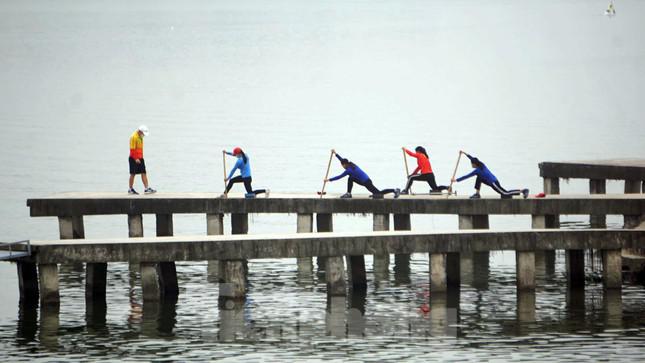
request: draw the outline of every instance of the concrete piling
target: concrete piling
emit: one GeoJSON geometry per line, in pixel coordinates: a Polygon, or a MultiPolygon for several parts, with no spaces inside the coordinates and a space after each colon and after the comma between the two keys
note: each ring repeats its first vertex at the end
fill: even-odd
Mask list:
{"type": "MultiPolygon", "coordinates": [[[[389,253],[384,253],[382,254],[377,254],[373,255],[373,267],[374,277],[376,281],[388,280],[390,259],[389,253]]],[[[390,214],[373,214],[373,231],[388,231],[390,228],[390,214]]]]}
{"type": "MultiPolygon", "coordinates": [[[[221,213],[207,213],[206,216],[207,231],[207,235],[224,235],[224,215],[221,213]]],[[[209,278],[215,280],[219,279],[219,274],[220,268],[218,260],[209,260],[207,264],[207,274],[209,278]]]]}
{"type": "MultiPolygon", "coordinates": [[[[472,282],[473,287],[483,288],[487,287],[489,270],[489,252],[485,251],[479,251],[470,253],[451,255],[449,262],[451,266],[448,272],[450,276],[447,278],[452,282],[450,286],[459,286],[461,279],[472,282]],[[472,276],[466,276],[466,273],[472,273],[472,276]],[[461,267],[462,263],[465,264],[464,268],[461,267]]],[[[488,215],[458,215],[458,226],[460,230],[481,229],[489,229],[489,219],[488,215]]]]}
{"type": "MultiPolygon", "coordinates": [[[[231,234],[248,234],[248,213],[231,213],[231,234]]],[[[244,273],[244,277],[247,278],[248,276],[248,260],[243,260],[244,273]]],[[[220,273],[223,273],[221,266],[220,268],[220,273]]]]}
{"type": "Polygon", "coordinates": [[[242,305],[246,298],[246,290],[247,270],[245,267],[246,260],[225,260],[220,261],[221,271],[222,274],[219,286],[219,304],[220,308],[229,309],[233,309],[237,306],[242,305]]]}
{"type": "Polygon", "coordinates": [[[625,180],[624,193],[627,194],[637,194],[641,193],[642,189],[642,181],[638,180],[625,180]]]}
{"type": "Polygon", "coordinates": [[[143,223],[143,219],[141,214],[128,214],[128,236],[132,238],[140,237],[144,237],[143,223]]]}
{"type": "MultiPolygon", "coordinates": [[[[394,269],[395,280],[397,283],[401,283],[405,284],[410,282],[410,254],[395,254],[394,259],[395,264],[394,269]]],[[[406,231],[411,230],[411,221],[410,214],[394,214],[393,218],[394,226],[394,231],[406,231]]]]}
{"type": "Polygon", "coordinates": [[[142,295],[144,302],[149,301],[153,302],[161,300],[163,292],[160,282],[160,273],[158,263],[142,262],[140,265],[140,275],[142,291],[142,295]]]}
{"type": "Polygon", "coordinates": [[[551,195],[556,194],[554,195],[560,194],[559,182],[559,178],[543,178],[543,183],[544,193],[548,195],[551,195]]]}
{"type": "MultiPolygon", "coordinates": [[[[313,233],[313,214],[309,213],[299,213],[297,216],[297,233],[313,233]]],[[[297,258],[297,262],[298,276],[301,278],[310,278],[313,274],[313,266],[311,257],[303,257],[297,258]]]]}
{"type": "MultiPolygon", "coordinates": [[[[159,263],[158,269],[159,273],[159,284],[162,291],[162,296],[166,299],[177,296],[179,292],[177,279],[176,266],[174,261],[164,261],[159,263]]],[[[173,218],[172,214],[156,214],[156,230],[157,236],[173,236],[174,232],[173,227],[173,218]]]]}
{"type": "Polygon", "coordinates": [[[517,290],[517,318],[518,322],[523,323],[530,323],[536,321],[536,295],[534,290],[517,290]]]}
{"type": "Polygon", "coordinates": [[[446,263],[447,259],[445,253],[434,253],[429,255],[430,265],[430,287],[432,293],[442,293],[447,291],[447,286],[446,263]]]}
{"type": "MultiPolygon", "coordinates": [[[[330,213],[317,213],[316,216],[316,228],[317,232],[333,232],[333,215],[330,213]]],[[[318,271],[325,271],[326,267],[326,258],[319,256],[316,258],[317,262],[318,271]]]]}
{"type": "Polygon", "coordinates": [[[327,294],[331,296],[346,296],[346,285],[344,267],[343,258],[339,256],[326,257],[326,268],[327,294]]]}
{"type": "Polygon", "coordinates": [[[347,256],[346,261],[347,259],[348,278],[350,286],[355,290],[363,290],[367,288],[366,273],[364,255],[356,255],[354,256],[347,256]]]}
{"type": "MultiPolygon", "coordinates": [[[[606,194],[606,180],[602,179],[590,179],[589,183],[590,187],[590,194],[606,194]]],[[[599,214],[591,214],[590,217],[590,223],[592,228],[606,228],[606,216],[599,214]]]]}
{"type": "Polygon", "coordinates": [[[585,284],[584,273],[584,250],[566,250],[566,261],[568,286],[570,289],[583,288],[585,284]]]}
{"type": "Polygon", "coordinates": [[[607,289],[620,289],[622,286],[622,266],[621,249],[614,249],[612,250],[602,250],[603,272],[603,277],[604,287],[607,289]]]}
{"type": "Polygon", "coordinates": [[[86,299],[104,300],[106,296],[107,274],[107,263],[86,263],[86,282],[85,293],[86,299]]]}
{"type": "Polygon", "coordinates": [[[516,272],[517,290],[531,291],[535,290],[535,253],[532,251],[516,251],[516,272]]]}
{"type": "Polygon", "coordinates": [[[57,306],[60,304],[59,285],[59,277],[57,264],[39,264],[38,267],[40,298],[41,305],[48,305],[57,306]]]}
{"type": "Polygon", "coordinates": [[[39,295],[38,280],[38,276],[36,264],[32,262],[17,261],[17,267],[20,299],[20,303],[27,306],[36,304],[39,295]]]}

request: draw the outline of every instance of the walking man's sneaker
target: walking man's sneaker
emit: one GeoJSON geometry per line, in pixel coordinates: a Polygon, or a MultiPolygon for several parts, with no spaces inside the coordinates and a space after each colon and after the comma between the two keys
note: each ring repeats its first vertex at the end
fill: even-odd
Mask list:
{"type": "Polygon", "coordinates": [[[128,190],[128,194],[137,195],[139,194],[135,189],[131,188],[128,190]]]}
{"type": "Polygon", "coordinates": [[[344,199],[348,199],[352,198],[352,194],[350,193],[346,193],[340,196],[342,197],[339,198],[344,199]]]}
{"type": "Polygon", "coordinates": [[[476,193],[472,195],[468,198],[471,199],[480,199],[481,197],[479,193],[476,193]]]}
{"type": "Polygon", "coordinates": [[[146,194],[150,194],[158,192],[154,189],[150,187],[149,187],[144,190],[145,195],[146,194]]]}
{"type": "Polygon", "coordinates": [[[529,189],[524,189],[522,190],[523,198],[525,199],[527,198],[529,193],[529,189]]]}
{"type": "Polygon", "coordinates": [[[399,197],[401,193],[401,190],[398,188],[397,187],[394,191],[394,197],[395,199],[399,197]]]}

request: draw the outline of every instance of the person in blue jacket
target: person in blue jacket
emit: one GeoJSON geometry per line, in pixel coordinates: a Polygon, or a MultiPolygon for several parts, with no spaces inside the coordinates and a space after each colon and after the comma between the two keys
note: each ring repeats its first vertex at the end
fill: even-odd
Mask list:
{"type": "Polygon", "coordinates": [[[476,192],[469,199],[477,199],[481,198],[480,193],[481,183],[489,186],[503,198],[512,198],[512,196],[522,194],[524,198],[528,197],[529,190],[525,189],[519,190],[520,189],[508,190],[504,189],[500,184],[498,180],[486,166],[486,165],[477,158],[470,155],[460,150],[460,153],[465,155],[471,160],[471,165],[474,169],[472,172],[456,179],[452,179],[453,182],[460,182],[471,177],[476,175],[475,188],[476,192]]]}
{"type": "Polygon", "coordinates": [[[337,154],[335,150],[332,150],[332,152],[340,162],[345,171],[339,175],[325,180],[327,182],[332,182],[340,179],[348,175],[347,192],[340,198],[352,198],[352,194],[353,184],[356,183],[368,189],[372,194],[372,198],[382,198],[384,194],[394,193],[394,198],[398,198],[400,194],[400,189],[388,189],[380,190],[375,187],[368,175],[355,164],[337,154]]]}
{"type": "Polygon", "coordinates": [[[246,194],[245,197],[250,198],[254,197],[258,194],[264,193],[268,196],[269,190],[263,189],[253,190],[251,185],[252,181],[249,157],[244,152],[240,147],[235,147],[232,152],[223,151],[225,154],[237,157],[237,161],[231,170],[227,178],[224,180],[228,182],[225,192],[221,197],[225,197],[235,183],[243,183],[246,190],[246,194]],[[233,177],[237,169],[240,171],[240,175],[233,177]]]}

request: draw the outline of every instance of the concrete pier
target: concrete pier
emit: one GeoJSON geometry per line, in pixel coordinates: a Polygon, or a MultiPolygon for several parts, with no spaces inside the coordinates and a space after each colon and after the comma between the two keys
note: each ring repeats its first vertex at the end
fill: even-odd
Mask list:
{"type": "MultiPolygon", "coordinates": [[[[399,253],[394,255],[394,272],[395,282],[398,284],[406,284],[410,282],[410,261],[411,257],[410,254],[405,254],[399,253]]],[[[407,231],[411,230],[411,221],[410,214],[394,214],[393,219],[395,231],[407,231]]]]}
{"type": "Polygon", "coordinates": [[[57,306],[60,304],[59,283],[58,266],[54,263],[49,263],[47,264],[39,264],[38,267],[40,298],[41,305],[53,305],[57,306]]]}
{"type": "MultiPolygon", "coordinates": [[[[606,180],[602,179],[591,179],[589,183],[590,187],[590,194],[606,194],[606,180]]],[[[590,217],[590,223],[592,228],[606,228],[606,216],[603,214],[591,214],[590,217]]]]}
{"type": "MultiPolygon", "coordinates": [[[[333,215],[330,213],[318,213],[316,216],[316,228],[317,232],[333,232],[333,215]]],[[[318,256],[317,259],[317,263],[318,271],[325,271],[326,267],[325,257],[318,256]]]]}
{"type": "MultiPolygon", "coordinates": [[[[489,264],[489,251],[474,252],[469,251],[458,254],[458,261],[454,254],[450,259],[449,264],[458,265],[447,270],[448,275],[449,286],[459,286],[462,280],[472,282],[472,285],[477,288],[485,288],[488,286],[489,264]],[[451,277],[449,276],[457,276],[460,278],[451,277]]],[[[489,219],[488,215],[458,215],[458,228],[461,230],[470,230],[489,229],[489,219]]]]}
{"type": "Polygon", "coordinates": [[[247,274],[245,265],[247,260],[220,260],[221,270],[221,281],[219,285],[219,304],[220,308],[229,309],[234,309],[241,305],[246,299],[246,286],[247,274]]]}
{"type": "MultiPolygon", "coordinates": [[[[313,233],[313,214],[309,213],[298,213],[297,216],[297,233],[313,233]]],[[[309,278],[313,276],[313,265],[311,257],[303,257],[301,258],[297,258],[297,262],[298,276],[301,278],[309,278]]]]}
{"type": "Polygon", "coordinates": [[[603,272],[603,277],[604,287],[607,289],[620,289],[622,286],[622,266],[621,249],[615,249],[613,250],[602,250],[603,272]]]}
{"type": "Polygon", "coordinates": [[[107,263],[86,263],[86,284],[85,291],[86,299],[100,300],[104,300],[106,296],[107,276],[107,263]]]}
{"type": "MultiPolygon", "coordinates": [[[[221,213],[208,213],[206,215],[207,235],[224,235],[224,215],[221,213]]],[[[207,273],[210,279],[214,281],[219,281],[220,269],[219,260],[209,260],[207,266],[207,273]]]]}
{"type": "MultiPolygon", "coordinates": [[[[163,297],[167,299],[177,296],[179,292],[177,279],[176,266],[174,261],[163,261],[159,263],[159,282],[160,286],[163,291],[163,297]]],[[[173,228],[173,221],[172,214],[156,214],[156,232],[159,237],[173,236],[174,233],[173,228]]]]}
{"type": "MultiPolygon", "coordinates": [[[[376,281],[380,281],[387,280],[389,275],[389,271],[390,257],[389,253],[385,253],[381,254],[377,254],[373,255],[373,267],[374,277],[376,281]]],[[[373,214],[373,231],[390,231],[390,214],[373,214]]]]}
{"type": "Polygon", "coordinates": [[[346,296],[345,268],[344,267],[343,258],[338,256],[330,256],[325,259],[326,261],[326,269],[325,269],[327,285],[327,294],[331,296],[346,296]]]}
{"type": "Polygon", "coordinates": [[[584,249],[571,249],[566,251],[566,264],[568,287],[572,289],[579,288],[584,288],[585,281],[584,276],[584,249]]]}
{"type": "Polygon", "coordinates": [[[17,264],[18,278],[20,298],[20,304],[28,304],[37,301],[39,296],[38,281],[38,276],[36,264],[32,262],[18,261],[17,264]]]}
{"type": "Polygon", "coordinates": [[[128,233],[129,237],[144,237],[143,223],[143,219],[141,214],[128,214],[128,233]]]}
{"type": "Polygon", "coordinates": [[[446,269],[446,253],[435,253],[429,255],[430,263],[430,283],[431,293],[439,293],[446,292],[448,286],[447,282],[446,269]]]}
{"type": "Polygon", "coordinates": [[[535,290],[535,251],[516,251],[516,270],[517,290],[531,291],[535,290]]]}

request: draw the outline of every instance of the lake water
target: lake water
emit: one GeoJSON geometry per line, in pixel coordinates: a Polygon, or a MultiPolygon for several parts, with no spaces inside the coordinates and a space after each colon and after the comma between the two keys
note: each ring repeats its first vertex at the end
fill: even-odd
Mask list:
{"type": "MultiPolygon", "coordinates": [[[[608,1],[583,0],[385,1],[110,1],[6,1],[0,2],[0,219],[0,240],[57,238],[57,220],[29,218],[25,199],[65,191],[127,191],[127,138],[140,123],[150,127],[144,152],[152,186],[161,191],[222,191],[221,149],[242,146],[252,158],[254,186],[282,192],[314,192],[320,187],[331,147],[361,166],[380,188],[404,185],[404,168],[400,147],[426,146],[439,183],[447,184],[460,148],[482,158],[506,186],[542,191],[537,165],[541,161],[643,156],[645,73],[645,2],[617,0],[615,18],[603,16],[608,1]]],[[[624,286],[621,296],[603,293],[601,284],[590,282],[583,295],[567,293],[563,257],[559,253],[553,269],[540,274],[533,319],[523,319],[516,302],[514,253],[492,253],[487,284],[463,284],[460,293],[425,309],[428,299],[427,256],[413,255],[409,275],[392,270],[388,278],[377,283],[369,270],[367,294],[327,304],[323,275],[299,281],[294,260],[251,261],[249,300],[242,312],[217,311],[218,285],[208,279],[206,263],[178,265],[181,292],[178,303],[142,307],[137,277],[123,264],[109,265],[107,310],[86,314],[82,271],[61,268],[61,314],[19,309],[15,265],[0,262],[0,280],[5,291],[0,296],[0,357],[3,361],[119,359],[372,360],[601,360],[637,361],[645,351],[645,291],[642,286],[624,286]]],[[[86,237],[127,236],[125,217],[86,217],[86,237]]],[[[250,233],[295,231],[295,216],[251,216],[250,233]]],[[[412,216],[414,230],[457,229],[455,216],[412,216]]],[[[205,216],[175,216],[175,234],[205,234],[205,216]]],[[[364,216],[338,216],[333,227],[339,231],[371,230],[371,219],[364,216]]],[[[525,228],[531,224],[527,217],[491,217],[491,228],[525,228]]],[[[562,193],[587,192],[584,180],[561,185],[562,193]]],[[[153,236],[154,216],[144,216],[145,234],[153,236]]],[[[586,218],[562,217],[574,227],[586,227],[586,218]]],[[[472,181],[457,185],[458,194],[472,193],[472,181]]],[[[344,182],[328,185],[329,193],[344,193],[344,182]]],[[[622,217],[609,217],[610,227],[621,228],[622,217]]],[[[608,192],[621,192],[621,183],[608,182],[608,192]]]]}

